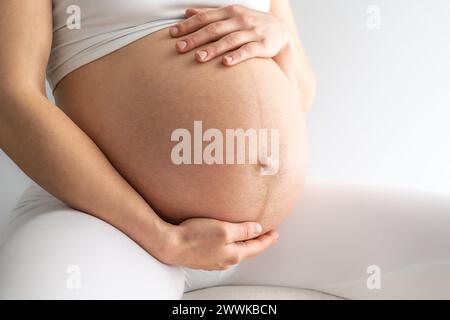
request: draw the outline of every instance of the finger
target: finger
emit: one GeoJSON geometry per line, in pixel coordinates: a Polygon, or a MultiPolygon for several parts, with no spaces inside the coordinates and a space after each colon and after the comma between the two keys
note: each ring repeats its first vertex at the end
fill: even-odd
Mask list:
{"type": "Polygon", "coordinates": [[[256,36],[254,32],[250,31],[240,31],[236,32],[230,33],[214,43],[209,45],[201,50],[196,52],[196,57],[197,61],[202,62],[206,62],[212,59],[225,53],[240,47],[247,43],[251,42],[256,40],[256,36]]]}
{"type": "Polygon", "coordinates": [[[191,17],[196,14],[202,11],[207,11],[215,9],[213,8],[188,8],[186,11],[186,17],[190,18],[191,17]]]}
{"type": "Polygon", "coordinates": [[[232,249],[232,253],[227,261],[227,264],[237,264],[241,262],[246,259],[256,256],[261,253],[267,249],[272,245],[277,242],[279,237],[278,232],[274,231],[270,231],[254,239],[240,242],[236,242],[230,245],[232,249]]]}
{"type": "Polygon", "coordinates": [[[221,21],[211,23],[197,31],[186,36],[178,41],[176,46],[179,52],[186,52],[210,42],[215,41],[229,34],[239,30],[239,25],[237,21],[232,19],[221,21]]]}
{"type": "Polygon", "coordinates": [[[189,18],[198,13],[203,9],[189,8],[186,10],[186,17],[189,18]]]}
{"type": "Polygon", "coordinates": [[[279,237],[279,235],[277,231],[272,230],[262,235],[257,238],[237,243],[234,245],[239,248],[242,256],[243,254],[243,260],[248,258],[253,257],[261,253],[267,249],[277,241],[279,237]]]}
{"type": "Polygon", "coordinates": [[[260,235],[262,231],[262,227],[259,223],[251,222],[246,222],[242,223],[225,223],[225,239],[226,243],[230,244],[239,241],[243,241],[247,240],[252,239],[260,235]]]}
{"type": "Polygon", "coordinates": [[[228,54],[223,57],[223,64],[227,66],[232,66],[251,58],[258,57],[264,57],[262,48],[262,44],[258,42],[251,42],[244,45],[240,48],[228,54]]]}
{"type": "Polygon", "coordinates": [[[218,9],[202,10],[196,14],[181,22],[170,28],[170,34],[174,37],[179,37],[194,32],[207,25],[217,21],[224,20],[228,18],[228,14],[226,10],[220,8],[218,9]]]}

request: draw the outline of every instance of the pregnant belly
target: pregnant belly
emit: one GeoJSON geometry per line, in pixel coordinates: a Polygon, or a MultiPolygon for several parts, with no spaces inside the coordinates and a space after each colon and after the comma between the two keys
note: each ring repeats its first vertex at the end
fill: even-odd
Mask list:
{"type": "Polygon", "coordinates": [[[169,222],[178,223],[190,217],[209,217],[232,222],[249,221],[261,221],[265,230],[271,229],[280,223],[290,211],[302,188],[306,164],[306,136],[304,118],[298,99],[286,77],[271,59],[253,59],[231,68],[223,67],[219,59],[199,66],[191,54],[180,55],[174,51],[174,40],[169,38],[166,29],[150,35],[71,73],[60,83],[55,92],[56,104],[92,138],[119,172],[146,200],[159,215],[169,222]]]}

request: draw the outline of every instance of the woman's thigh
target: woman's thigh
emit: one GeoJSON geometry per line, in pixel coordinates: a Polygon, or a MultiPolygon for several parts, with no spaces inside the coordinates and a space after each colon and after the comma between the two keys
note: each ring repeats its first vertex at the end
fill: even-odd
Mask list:
{"type": "Polygon", "coordinates": [[[376,298],[450,298],[450,196],[404,190],[393,190],[317,180],[309,180],[306,185],[303,195],[292,213],[279,228],[280,239],[276,245],[254,259],[245,262],[237,268],[235,273],[220,284],[275,285],[313,289],[353,299],[376,298]]]}
{"type": "Polygon", "coordinates": [[[184,289],[184,277],[181,268],[165,265],[152,257],[128,237],[110,225],[94,217],[70,208],[47,193],[35,184],[27,190],[13,214],[14,219],[8,227],[0,249],[0,299],[162,299],[180,299],[184,289]]]}

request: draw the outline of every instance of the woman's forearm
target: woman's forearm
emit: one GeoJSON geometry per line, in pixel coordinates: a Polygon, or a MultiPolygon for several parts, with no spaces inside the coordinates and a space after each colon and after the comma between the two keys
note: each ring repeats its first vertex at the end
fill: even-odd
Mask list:
{"type": "Polygon", "coordinates": [[[301,98],[302,107],[304,111],[308,111],[312,104],[315,95],[316,85],[314,74],[308,65],[304,61],[293,43],[290,43],[276,56],[273,59],[286,75],[297,91],[301,98]]]}
{"type": "Polygon", "coordinates": [[[97,217],[111,224],[126,234],[157,258],[166,252],[165,247],[167,233],[170,225],[163,221],[114,168],[94,142],[59,109],[48,101],[41,91],[35,88],[27,88],[17,92],[9,92],[0,96],[0,146],[26,174],[48,191],[74,208],[97,217]]]}
{"type": "Polygon", "coordinates": [[[273,59],[279,66],[298,90],[298,91],[301,96],[302,106],[305,111],[309,110],[314,98],[316,89],[316,80],[314,72],[307,58],[301,43],[294,18],[288,0],[273,0],[271,6],[270,13],[284,23],[286,28],[287,44],[273,59]]]}

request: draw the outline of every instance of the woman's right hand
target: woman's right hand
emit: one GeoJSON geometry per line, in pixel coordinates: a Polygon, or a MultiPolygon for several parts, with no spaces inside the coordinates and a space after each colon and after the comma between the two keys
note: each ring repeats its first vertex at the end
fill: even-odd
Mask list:
{"type": "Polygon", "coordinates": [[[257,255],[264,251],[278,240],[278,233],[275,231],[270,231],[261,235],[262,229],[260,224],[252,222],[236,223],[232,223],[206,218],[193,218],[185,221],[179,225],[173,227],[169,240],[167,249],[165,262],[174,265],[179,265],[195,269],[212,270],[224,270],[246,259],[257,255]]]}

